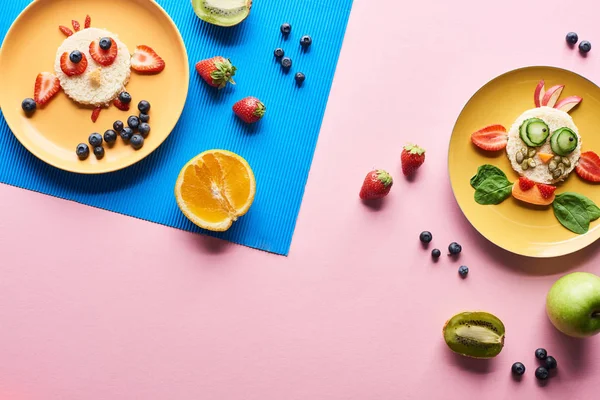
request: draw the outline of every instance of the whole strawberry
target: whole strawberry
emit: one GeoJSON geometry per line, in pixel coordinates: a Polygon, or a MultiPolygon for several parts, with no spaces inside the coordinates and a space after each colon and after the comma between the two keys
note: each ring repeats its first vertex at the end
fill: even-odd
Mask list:
{"type": "Polygon", "coordinates": [[[393,184],[393,180],[390,174],[383,170],[373,170],[367,174],[363,184],[359,195],[361,199],[366,200],[380,199],[386,196],[390,191],[393,184]]]}
{"type": "Polygon", "coordinates": [[[196,70],[205,81],[211,86],[220,89],[224,88],[228,82],[232,84],[236,84],[232,78],[235,74],[237,68],[231,64],[230,60],[220,56],[200,61],[196,64],[196,70]]]}
{"type": "Polygon", "coordinates": [[[252,123],[256,122],[262,118],[266,110],[265,105],[261,101],[254,97],[247,97],[234,104],[233,109],[234,113],[242,120],[247,123],[252,123]]]}
{"type": "Polygon", "coordinates": [[[412,144],[407,144],[409,145],[404,146],[401,156],[402,169],[404,176],[410,176],[424,163],[425,159],[425,149],[424,149],[412,144]]]}

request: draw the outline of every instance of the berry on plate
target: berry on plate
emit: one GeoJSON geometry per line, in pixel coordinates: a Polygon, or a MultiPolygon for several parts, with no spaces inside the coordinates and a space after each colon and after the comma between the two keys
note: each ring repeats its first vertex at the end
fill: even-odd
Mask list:
{"type": "Polygon", "coordinates": [[[407,144],[403,149],[401,155],[402,171],[405,176],[410,176],[424,163],[425,159],[425,149],[413,144],[407,144]]]}
{"type": "Polygon", "coordinates": [[[78,21],[74,20],[72,20],[72,25],[75,32],[81,31],[80,30],[80,23],[78,21]]]}
{"type": "Polygon", "coordinates": [[[491,125],[474,132],[471,136],[471,140],[474,145],[485,151],[498,151],[504,149],[508,142],[508,137],[506,128],[501,125],[497,124],[495,125],[491,125]]]}
{"type": "Polygon", "coordinates": [[[124,91],[120,93],[118,97],[119,101],[124,104],[130,104],[132,99],[131,96],[128,92],[124,91]]]}
{"type": "Polygon", "coordinates": [[[145,138],[149,135],[151,128],[149,124],[145,122],[140,122],[142,123],[139,123],[138,131],[141,136],[145,138]]]}
{"type": "Polygon", "coordinates": [[[164,70],[165,66],[165,62],[153,49],[148,46],[144,45],[140,45],[136,47],[135,51],[132,56],[131,61],[131,68],[136,71],[142,73],[158,73],[164,70]]]}
{"type": "Polygon", "coordinates": [[[77,63],[72,62],[70,58],[70,54],[66,52],[61,55],[60,61],[60,65],[61,69],[65,75],[70,76],[75,76],[83,74],[87,68],[88,62],[85,54],[81,53],[81,60],[77,63]]]}
{"type": "Polygon", "coordinates": [[[592,182],[600,182],[600,157],[595,153],[591,151],[588,151],[581,154],[576,170],[577,174],[583,179],[592,182]]]}
{"type": "Polygon", "coordinates": [[[554,194],[556,190],[556,187],[554,186],[549,185],[545,184],[537,183],[537,186],[539,191],[541,195],[544,199],[549,199],[554,197],[554,194]]]}
{"type": "Polygon", "coordinates": [[[128,111],[130,107],[130,104],[128,103],[124,103],[119,100],[119,98],[115,98],[113,101],[113,103],[119,110],[124,111],[128,111]]]}
{"type": "Polygon", "coordinates": [[[84,143],[80,143],[76,148],[76,154],[80,160],[84,160],[87,159],[90,153],[88,145],[84,143]]]}
{"type": "Polygon", "coordinates": [[[97,107],[93,110],[91,118],[92,122],[96,122],[99,116],[102,109],[101,107],[97,107]]]}
{"type": "Polygon", "coordinates": [[[243,121],[247,123],[253,123],[259,121],[263,117],[266,110],[265,105],[261,101],[254,97],[247,97],[234,104],[233,109],[234,113],[243,121]]]}
{"type": "MultiPolygon", "coordinates": [[[[138,104],[138,109],[141,113],[148,114],[150,110],[151,106],[149,102],[145,100],[141,100],[138,104]]],[[[148,121],[143,121],[146,122],[148,121]]]]}
{"type": "Polygon", "coordinates": [[[53,74],[46,72],[42,72],[37,76],[35,84],[34,95],[34,99],[37,104],[41,106],[45,104],[55,95],[59,92],[60,88],[60,83],[57,77],[53,74]]]}
{"type": "Polygon", "coordinates": [[[101,159],[104,157],[105,153],[105,151],[103,147],[101,146],[96,146],[98,147],[94,147],[93,152],[94,150],[94,155],[95,155],[97,159],[101,159]]]}
{"type": "Polygon", "coordinates": [[[73,35],[73,31],[67,27],[61,25],[60,24],[59,29],[64,35],[68,36],[68,37],[73,35]]]}
{"type": "Polygon", "coordinates": [[[92,41],[89,47],[89,52],[93,60],[99,64],[103,66],[108,66],[113,64],[118,54],[118,46],[112,38],[101,38],[103,39],[92,41]],[[103,49],[99,43],[103,42],[106,48],[106,42],[111,42],[107,49],[103,49]]]}
{"type": "Polygon", "coordinates": [[[142,148],[144,143],[144,139],[142,135],[139,134],[135,134],[131,137],[130,142],[131,146],[136,150],[138,150],[142,148]]]}
{"type": "Polygon", "coordinates": [[[519,178],[519,186],[522,191],[527,191],[531,189],[535,186],[535,182],[526,177],[523,176],[519,178]]]}
{"type": "Polygon", "coordinates": [[[88,15],[87,14],[85,18],[84,27],[85,29],[90,28],[91,24],[91,17],[88,15]]]}
{"type": "Polygon", "coordinates": [[[29,114],[35,112],[37,105],[34,99],[30,98],[27,98],[22,101],[22,108],[24,112],[29,114]]]}
{"type": "Polygon", "coordinates": [[[390,174],[383,170],[373,170],[367,174],[364,181],[359,195],[362,200],[369,200],[380,199],[388,195],[393,184],[393,180],[390,174]]]}
{"type": "Polygon", "coordinates": [[[230,60],[220,56],[210,58],[200,61],[196,65],[196,70],[205,82],[206,81],[210,86],[220,89],[224,88],[228,82],[232,84],[236,84],[232,77],[235,75],[237,68],[231,64],[230,60]]]}

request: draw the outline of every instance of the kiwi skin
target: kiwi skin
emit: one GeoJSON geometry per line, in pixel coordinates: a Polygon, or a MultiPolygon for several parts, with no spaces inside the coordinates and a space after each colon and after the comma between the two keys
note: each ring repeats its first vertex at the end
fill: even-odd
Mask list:
{"type": "Polygon", "coordinates": [[[480,359],[488,359],[497,356],[501,351],[504,345],[505,331],[504,325],[500,319],[489,313],[480,311],[478,312],[465,312],[457,314],[447,321],[444,326],[442,331],[445,342],[452,351],[463,356],[480,359]],[[467,333],[473,333],[472,327],[479,329],[479,333],[482,333],[481,328],[487,329],[485,342],[479,341],[472,337],[468,338],[457,335],[457,329],[461,328],[462,334],[467,333]]]}

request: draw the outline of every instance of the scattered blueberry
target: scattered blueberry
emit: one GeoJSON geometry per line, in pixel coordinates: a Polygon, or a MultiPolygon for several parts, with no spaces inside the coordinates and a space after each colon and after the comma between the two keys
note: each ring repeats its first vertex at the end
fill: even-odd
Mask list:
{"type": "Polygon", "coordinates": [[[552,356],[547,356],[546,360],[545,361],[545,366],[548,370],[557,368],[557,363],[556,359],[552,356]]]}
{"type": "Polygon", "coordinates": [[[432,236],[431,232],[427,231],[423,231],[420,235],[420,241],[423,243],[428,243],[432,241],[432,236]]]}
{"type": "Polygon", "coordinates": [[[581,41],[579,45],[579,51],[582,53],[588,53],[591,49],[591,43],[588,41],[581,41]]]}
{"type": "Polygon", "coordinates": [[[123,130],[124,126],[123,122],[119,120],[118,120],[113,123],[113,129],[117,132],[121,132],[123,130]]]}
{"type": "Polygon", "coordinates": [[[309,47],[312,43],[312,39],[310,36],[306,35],[305,35],[300,39],[300,43],[303,48],[305,48],[309,47]]]}
{"type": "Polygon", "coordinates": [[[144,122],[143,122],[139,124],[138,131],[142,137],[146,138],[150,132],[151,128],[149,124],[144,122]]]}
{"type": "Polygon", "coordinates": [[[93,133],[89,136],[88,140],[89,144],[93,147],[101,146],[102,144],[102,136],[98,133],[93,133]]]}
{"type": "Polygon", "coordinates": [[[441,255],[441,251],[437,248],[432,250],[431,254],[434,259],[438,259],[441,255]]]}
{"type": "Polygon", "coordinates": [[[105,153],[105,151],[103,147],[101,146],[97,146],[95,147],[94,148],[94,155],[95,155],[97,159],[101,159],[104,157],[105,153]]]}
{"type": "Polygon", "coordinates": [[[132,147],[136,150],[138,150],[142,148],[144,143],[144,139],[141,135],[137,134],[134,134],[131,138],[130,142],[132,147]]]}
{"type": "Polygon", "coordinates": [[[300,72],[299,72],[295,74],[295,80],[298,85],[302,85],[306,78],[304,73],[300,72]]]}
{"type": "Polygon", "coordinates": [[[138,117],[133,115],[128,118],[127,123],[130,128],[135,131],[138,129],[140,122],[138,117]]]}
{"type": "Polygon", "coordinates": [[[132,129],[128,127],[124,127],[119,133],[121,137],[124,141],[129,141],[132,137],[134,133],[132,129]]]}
{"type": "Polygon", "coordinates": [[[109,144],[112,144],[116,142],[117,138],[117,134],[114,130],[110,129],[104,132],[104,141],[109,144]]]}
{"type": "Polygon", "coordinates": [[[130,103],[132,99],[130,94],[128,92],[124,91],[120,93],[118,99],[124,104],[128,104],[130,103]]]}
{"type": "Polygon", "coordinates": [[[542,348],[538,348],[535,352],[535,357],[540,360],[545,360],[547,357],[547,352],[546,350],[542,348]]]}
{"type": "Polygon", "coordinates": [[[519,362],[515,362],[512,366],[511,370],[514,376],[522,376],[525,372],[526,369],[523,363],[519,362]]]}
{"type": "Polygon", "coordinates": [[[84,143],[79,143],[81,144],[77,145],[76,152],[77,155],[80,160],[84,160],[87,159],[90,153],[88,145],[84,143]]]}
{"type": "Polygon", "coordinates": [[[151,107],[150,103],[147,101],[145,100],[141,100],[138,105],[138,109],[141,113],[148,114],[151,107]]]}
{"type": "Polygon", "coordinates": [[[460,276],[463,278],[466,278],[469,272],[469,268],[468,267],[463,265],[464,266],[460,266],[458,271],[460,276]]]}
{"type": "Polygon", "coordinates": [[[544,367],[538,367],[535,372],[535,374],[536,378],[540,380],[544,380],[548,379],[549,375],[549,371],[544,367]]]}
{"type": "Polygon", "coordinates": [[[274,55],[276,58],[280,58],[284,56],[285,54],[284,50],[282,48],[278,48],[274,50],[274,55]]]}
{"type": "Polygon", "coordinates": [[[455,242],[453,242],[449,245],[448,249],[450,254],[452,255],[456,255],[462,252],[462,246],[459,244],[455,242]]]}
{"type": "Polygon", "coordinates": [[[574,45],[578,42],[578,37],[577,33],[573,32],[569,32],[566,36],[566,40],[569,44],[574,45]]]}
{"type": "Polygon", "coordinates": [[[281,60],[281,64],[283,68],[287,69],[291,68],[292,64],[292,62],[291,58],[287,57],[283,57],[281,60]]]}
{"type": "Polygon", "coordinates": [[[75,50],[70,53],[69,58],[72,63],[77,64],[82,61],[82,54],[79,50],[75,50]]]}
{"type": "Polygon", "coordinates": [[[287,35],[291,32],[292,28],[292,27],[289,23],[285,23],[281,25],[280,29],[282,34],[287,35]]]}
{"type": "Polygon", "coordinates": [[[104,37],[100,39],[99,43],[99,47],[103,50],[109,50],[111,47],[112,43],[111,39],[107,37],[104,37]]]}
{"type": "Polygon", "coordinates": [[[145,122],[145,123],[149,122],[150,117],[149,116],[148,114],[141,113],[140,112],[139,117],[140,122],[145,122]]]}
{"type": "Polygon", "coordinates": [[[36,102],[31,98],[27,98],[22,101],[22,109],[27,113],[32,113],[36,110],[37,106],[36,102]]]}

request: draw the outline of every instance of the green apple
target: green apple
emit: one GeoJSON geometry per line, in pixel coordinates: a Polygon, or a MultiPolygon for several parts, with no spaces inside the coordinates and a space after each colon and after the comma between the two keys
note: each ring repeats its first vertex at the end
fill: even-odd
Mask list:
{"type": "Polygon", "coordinates": [[[557,329],[567,335],[575,337],[587,337],[600,333],[600,277],[590,273],[580,272],[575,272],[562,277],[553,285],[548,293],[546,303],[546,310],[549,318],[557,329]]]}

